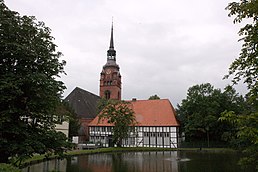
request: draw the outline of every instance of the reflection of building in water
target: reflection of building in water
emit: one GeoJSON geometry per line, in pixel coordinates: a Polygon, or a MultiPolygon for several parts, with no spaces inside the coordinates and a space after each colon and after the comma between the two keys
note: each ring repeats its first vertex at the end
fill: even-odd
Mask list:
{"type": "MultiPolygon", "coordinates": [[[[85,171],[100,172],[104,172],[102,171],[108,172],[112,172],[112,156],[111,156],[108,154],[91,154],[93,155],[78,156],[78,162],[77,166],[78,166],[80,170],[78,171],[85,171]]],[[[75,171],[71,169],[70,171],[75,171]]]]}
{"type": "Polygon", "coordinates": [[[152,172],[163,171],[161,172],[169,171],[178,172],[177,151],[171,152],[135,152],[121,153],[99,154],[84,156],[79,157],[79,162],[80,170],[85,171],[85,170],[97,172],[101,172],[106,171],[104,172],[119,171],[123,170],[126,171],[135,171],[148,172],[152,172]],[[88,157],[87,160],[84,158],[88,157]]]}
{"type": "Polygon", "coordinates": [[[32,165],[29,167],[22,169],[22,172],[41,172],[58,171],[62,172],[69,171],[84,171],[101,172],[106,171],[104,172],[121,171],[132,171],[151,172],[155,172],[159,171],[164,172],[169,171],[178,172],[178,165],[177,156],[178,156],[176,151],[167,151],[163,152],[137,152],[115,153],[107,153],[95,154],[73,157],[69,157],[68,159],[60,160],[52,160],[32,165]]]}
{"type": "Polygon", "coordinates": [[[176,151],[174,152],[144,152],[126,153],[122,153],[123,157],[122,158],[125,163],[126,161],[126,163],[128,167],[128,171],[137,171],[148,172],[152,172],[163,171],[161,172],[170,171],[177,172],[178,170],[177,153],[176,151]]]}
{"type": "Polygon", "coordinates": [[[55,159],[48,161],[41,162],[43,163],[34,164],[28,167],[22,169],[22,172],[43,172],[56,171],[65,172],[66,170],[67,165],[67,161],[66,159],[62,160],[55,159]]]}
{"type": "Polygon", "coordinates": [[[176,151],[172,152],[144,152],[143,155],[144,162],[142,163],[143,165],[143,171],[155,172],[160,171],[164,172],[169,171],[178,172],[178,168],[177,153],[176,151]],[[149,157],[150,159],[147,158],[149,157]],[[149,160],[149,164],[148,162],[149,160]]]}

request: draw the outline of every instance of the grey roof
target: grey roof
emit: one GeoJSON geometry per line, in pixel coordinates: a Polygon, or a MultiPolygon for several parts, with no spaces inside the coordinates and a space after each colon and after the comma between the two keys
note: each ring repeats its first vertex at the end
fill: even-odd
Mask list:
{"type": "Polygon", "coordinates": [[[97,115],[97,104],[100,99],[100,97],[94,94],[80,88],[76,87],[65,99],[65,101],[69,103],[70,105],[74,110],[78,117],[85,118],[95,118],[97,115]]]}

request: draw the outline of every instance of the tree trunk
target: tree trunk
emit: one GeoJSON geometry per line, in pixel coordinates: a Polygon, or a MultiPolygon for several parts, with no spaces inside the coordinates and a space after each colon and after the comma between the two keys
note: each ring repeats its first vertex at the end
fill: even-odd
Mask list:
{"type": "Polygon", "coordinates": [[[117,147],[122,147],[122,139],[119,139],[117,142],[117,147]]]}
{"type": "Polygon", "coordinates": [[[207,133],[207,139],[208,149],[210,147],[209,140],[209,131],[205,132],[207,133]]]}

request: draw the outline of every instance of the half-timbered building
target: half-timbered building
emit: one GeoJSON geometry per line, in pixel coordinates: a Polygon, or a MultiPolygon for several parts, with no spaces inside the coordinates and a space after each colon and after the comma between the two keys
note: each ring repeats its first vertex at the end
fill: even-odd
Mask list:
{"type": "MultiPolygon", "coordinates": [[[[129,133],[129,138],[123,139],[122,144],[123,147],[157,147],[178,148],[178,142],[179,124],[175,116],[175,111],[172,105],[168,99],[162,99],[160,100],[136,100],[130,101],[131,105],[130,106],[134,112],[136,118],[137,124],[133,129],[134,132],[129,133]]],[[[112,130],[115,125],[108,123],[104,120],[99,120],[98,115],[89,125],[90,137],[90,141],[94,143],[101,142],[104,147],[117,146],[113,145],[112,138],[112,130]]]]}

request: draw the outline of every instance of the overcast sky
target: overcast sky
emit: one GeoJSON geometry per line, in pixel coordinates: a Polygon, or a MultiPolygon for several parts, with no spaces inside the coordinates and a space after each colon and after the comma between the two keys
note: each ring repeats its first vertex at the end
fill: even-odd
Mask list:
{"type": "MultiPolygon", "coordinates": [[[[6,5],[12,10],[17,11],[22,15],[36,16],[39,21],[44,21],[46,26],[50,27],[59,51],[65,55],[61,57],[67,61],[65,69],[67,75],[61,78],[67,88],[64,93],[66,97],[75,87],[79,87],[98,95],[100,74],[102,67],[106,62],[106,52],[109,46],[112,17],[114,21],[114,45],[117,52],[117,59],[122,77],[122,98],[128,100],[134,97],[138,99],[147,99],[152,95],[156,94],[162,98],[168,98],[175,107],[186,97],[187,89],[193,85],[209,82],[217,88],[223,89],[225,85],[229,84],[231,80],[222,80],[223,76],[227,73],[229,65],[239,54],[241,47],[241,43],[237,42],[239,38],[237,34],[240,26],[232,24],[233,18],[228,17],[225,8],[231,0],[142,0],[76,0],[72,1],[64,0],[5,0],[6,5]]],[[[236,87],[238,92],[243,92],[244,85],[236,87]]]]}

